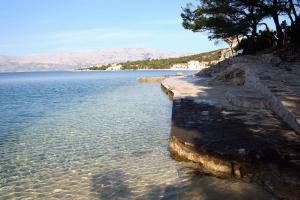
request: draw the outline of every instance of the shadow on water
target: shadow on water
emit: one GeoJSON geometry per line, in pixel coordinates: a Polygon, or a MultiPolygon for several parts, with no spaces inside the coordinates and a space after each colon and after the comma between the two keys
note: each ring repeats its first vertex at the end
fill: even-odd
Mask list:
{"type": "MultiPolygon", "coordinates": [[[[188,189],[184,187],[178,188],[174,186],[167,186],[153,185],[147,186],[146,191],[142,194],[135,194],[134,191],[135,188],[130,187],[130,186],[126,180],[127,180],[125,173],[120,170],[112,170],[112,171],[100,173],[92,177],[92,192],[96,193],[97,197],[100,199],[128,199],[132,198],[151,199],[168,199],[173,198],[176,193],[181,190],[184,190],[188,189]]],[[[136,184],[138,183],[133,183],[136,184]]]]}

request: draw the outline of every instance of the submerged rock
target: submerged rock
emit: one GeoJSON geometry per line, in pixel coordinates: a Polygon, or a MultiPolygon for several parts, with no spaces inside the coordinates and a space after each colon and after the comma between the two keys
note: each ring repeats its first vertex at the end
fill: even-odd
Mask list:
{"type": "Polygon", "coordinates": [[[164,77],[144,77],[138,78],[138,82],[143,83],[161,83],[161,81],[162,81],[167,77],[162,76],[164,77]]]}

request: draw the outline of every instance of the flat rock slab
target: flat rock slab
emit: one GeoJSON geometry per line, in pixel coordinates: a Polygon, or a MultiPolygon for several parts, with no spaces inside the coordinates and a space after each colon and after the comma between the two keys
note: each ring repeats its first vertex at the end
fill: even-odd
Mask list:
{"type": "Polygon", "coordinates": [[[163,77],[144,77],[138,78],[138,82],[143,83],[159,83],[165,79],[167,77],[161,76],[163,77]]]}
{"type": "Polygon", "coordinates": [[[264,109],[249,110],[237,109],[233,108],[229,109],[217,107],[206,103],[198,103],[193,100],[186,99],[174,100],[173,106],[171,135],[184,142],[194,147],[198,151],[227,160],[239,162],[274,162],[272,163],[292,162],[296,163],[300,161],[300,137],[297,135],[272,112],[264,109]]]}

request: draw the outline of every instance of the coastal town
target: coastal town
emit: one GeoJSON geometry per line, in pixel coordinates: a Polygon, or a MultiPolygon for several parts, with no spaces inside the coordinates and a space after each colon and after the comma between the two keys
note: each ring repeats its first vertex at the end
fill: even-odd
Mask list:
{"type": "MultiPolygon", "coordinates": [[[[192,60],[187,63],[182,63],[174,64],[168,69],[171,70],[201,70],[208,67],[213,64],[215,64],[219,61],[207,62],[201,62],[194,60],[192,60]]],[[[118,71],[122,70],[122,64],[111,64],[110,66],[105,69],[105,71],[118,71]]],[[[88,70],[92,70],[88,68],[96,67],[99,68],[103,67],[103,65],[92,65],[94,66],[85,67],[87,68],[83,70],[90,71],[88,70]]]]}

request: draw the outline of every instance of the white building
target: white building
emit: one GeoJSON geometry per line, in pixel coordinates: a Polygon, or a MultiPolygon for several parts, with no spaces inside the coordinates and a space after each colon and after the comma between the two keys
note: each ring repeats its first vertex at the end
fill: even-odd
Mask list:
{"type": "Polygon", "coordinates": [[[207,67],[208,65],[209,64],[205,62],[201,62],[194,60],[192,60],[187,63],[188,64],[183,63],[175,64],[170,68],[173,70],[200,70],[207,67]]]}
{"type": "Polygon", "coordinates": [[[122,65],[118,64],[113,64],[105,70],[109,71],[113,71],[120,70],[122,69],[122,65]]]}
{"type": "Polygon", "coordinates": [[[192,61],[194,60],[188,62],[188,69],[192,70],[196,70],[201,69],[204,67],[202,66],[201,65],[199,61],[192,61]]]}
{"type": "Polygon", "coordinates": [[[182,64],[178,63],[180,64],[173,64],[171,68],[169,69],[174,70],[178,70],[187,69],[188,67],[188,65],[186,64],[180,63],[182,64]]]}

